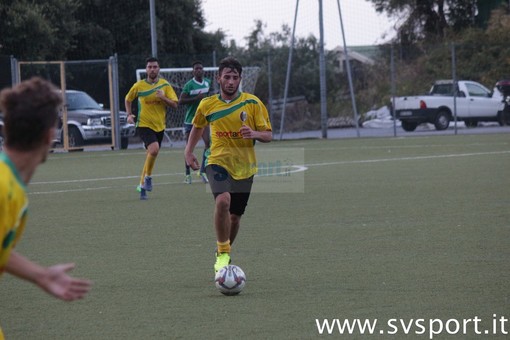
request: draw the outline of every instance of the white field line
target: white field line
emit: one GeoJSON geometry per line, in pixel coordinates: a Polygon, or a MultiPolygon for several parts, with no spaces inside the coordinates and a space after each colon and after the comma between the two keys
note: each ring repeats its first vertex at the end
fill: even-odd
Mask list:
{"type": "MultiPolygon", "coordinates": [[[[52,181],[40,182],[36,182],[30,183],[30,186],[50,184],[66,184],[71,183],[92,182],[103,181],[122,180],[127,179],[140,178],[140,174],[136,176],[126,176],[112,177],[94,178],[84,179],[66,180],[52,181]]],[[[152,177],[170,176],[183,175],[183,173],[169,173],[165,174],[154,174],[152,177]]]]}
{"type": "Polygon", "coordinates": [[[323,163],[307,164],[306,167],[322,166],[335,165],[352,164],[375,163],[385,162],[400,161],[416,160],[437,159],[448,158],[463,157],[480,156],[491,155],[506,154],[510,154],[510,149],[505,151],[481,152],[472,153],[452,154],[439,155],[423,156],[403,157],[397,158],[385,158],[379,159],[361,160],[347,161],[331,162],[323,163]]]}
{"type": "MultiPolygon", "coordinates": [[[[421,156],[388,158],[361,160],[344,161],[316,163],[301,165],[293,165],[293,170],[289,172],[299,172],[306,171],[310,167],[331,166],[351,164],[364,164],[371,163],[394,162],[414,160],[441,159],[461,157],[465,157],[510,154],[510,150],[505,151],[479,152],[471,153],[449,154],[441,155],[421,156]]],[[[96,178],[73,180],[65,180],[41,182],[35,182],[30,184],[30,188],[37,185],[65,184],[89,182],[126,180],[127,179],[139,178],[139,176],[123,176],[119,177],[114,177],[96,178]]],[[[129,185],[121,185],[96,187],[43,191],[33,191],[28,194],[32,195],[49,194],[69,192],[74,192],[112,189],[122,187],[131,187],[135,188],[135,184],[131,184],[129,185]]],[[[164,174],[156,174],[152,177],[178,176],[182,176],[184,173],[168,173],[164,174]]],[[[169,185],[182,184],[182,181],[173,181],[169,182],[161,182],[156,185],[169,185]]],[[[278,175],[276,172],[274,175],[278,175]]]]}
{"type": "MultiPolygon", "coordinates": [[[[298,143],[289,144],[287,147],[297,147],[301,145],[306,146],[306,151],[319,150],[354,150],[352,149],[366,150],[375,149],[373,150],[384,149],[421,149],[440,148],[455,147],[460,145],[458,144],[427,144],[405,145],[382,145],[360,146],[350,146],[320,147],[314,148],[313,146],[311,147],[307,144],[302,142],[298,143]]],[[[497,143],[473,143],[463,144],[464,147],[481,146],[505,146],[510,144],[506,142],[501,142],[497,143]]]]}
{"type": "MultiPolygon", "coordinates": [[[[358,149],[363,150],[376,149],[409,149],[420,148],[418,149],[443,148],[453,146],[458,146],[458,144],[418,144],[414,145],[385,145],[361,146],[346,146],[321,148],[307,147],[305,149],[309,151],[316,150],[347,150],[358,149]]],[[[109,153],[98,154],[93,152],[88,155],[81,154],[76,156],[69,154],[64,158],[53,157],[54,154],[50,154],[50,159],[54,161],[64,161],[76,159],[104,157],[110,158],[113,157],[126,157],[142,155],[146,155],[146,151],[142,149],[141,150],[134,152],[119,151],[114,153],[108,152],[109,153]]],[[[506,142],[501,142],[497,143],[472,143],[464,144],[463,147],[472,146],[493,146],[510,145],[506,142]]],[[[159,151],[159,155],[166,154],[184,154],[184,149],[163,149],[159,151]]],[[[307,146],[307,143],[289,141],[283,148],[299,147],[300,145],[307,146]]],[[[270,153],[273,149],[268,148],[263,150],[270,153]]],[[[196,151],[198,153],[202,151],[199,147],[196,151]]],[[[275,151],[279,151],[277,148],[275,151]]]]}

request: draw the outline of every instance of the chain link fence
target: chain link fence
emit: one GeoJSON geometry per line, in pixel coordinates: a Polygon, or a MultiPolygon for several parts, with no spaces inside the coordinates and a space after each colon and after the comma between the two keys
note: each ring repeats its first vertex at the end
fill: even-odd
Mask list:
{"type": "MultiPolygon", "coordinates": [[[[426,95],[436,80],[468,80],[477,82],[489,90],[496,100],[500,100],[502,111],[509,112],[508,104],[504,102],[505,97],[497,87],[496,83],[510,79],[510,46],[474,38],[469,42],[461,44],[453,42],[430,45],[388,45],[353,47],[347,49],[347,55],[339,48],[326,52],[327,129],[360,128],[359,136],[365,136],[365,129],[383,129],[389,137],[405,133],[399,119],[395,120],[394,101],[395,97],[426,95]],[[347,77],[347,57],[352,71],[353,89],[351,93],[347,77]]],[[[288,50],[280,58],[269,50],[267,56],[250,63],[240,59],[244,66],[255,66],[261,69],[256,80],[254,93],[267,105],[275,134],[287,134],[320,130],[321,124],[318,55],[314,66],[304,60],[305,56],[294,53],[287,103],[283,103],[288,50]],[[282,110],[285,105],[285,121],[281,126],[282,110]]],[[[68,87],[84,91],[108,109],[110,105],[110,88],[107,81],[107,71],[102,67],[84,62],[73,66],[68,77],[68,87]]],[[[118,63],[118,83],[119,107],[124,110],[123,98],[137,78],[136,70],[144,67],[145,56],[122,56],[116,56],[118,63]]],[[[223,57],[213,53],[204,55],[171,55],[160,57],[161,68],[189,67],[194,60],[201,60],[205,67],[213,67],[223,57]]],[[[11,86],[11,76],[6,72],[1,72],[0,87],[11,86]]],[[[0,56],[2,70],[10,70],[10,57],[0,56]]],[[[481,120],[480,125],[507,124],[507,120],[481,120]]],[[[434,129],[429,123],[419,124],[418,129],[434,129]]],[[[464,125],[464,119],[459,119],[457,128],[473,128],[464,125]]],[[[53,79],[49,72],[43,76],[53,79]]]]}

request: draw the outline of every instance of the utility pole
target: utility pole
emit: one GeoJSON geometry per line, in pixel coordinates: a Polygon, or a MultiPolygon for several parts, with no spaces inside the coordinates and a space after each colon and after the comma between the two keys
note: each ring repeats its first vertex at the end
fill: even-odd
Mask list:
{"type": "Polygon", "coordinates": [[[157,58],[157,34],[156,25],[155,4],[155,0],[150,0],[150,17],[151,37],[151,46],[152,56],[157,58]]]}
{"type": "Polygon", "coordinates": [[[351,97],[352,107],[354,114],[354,118],[356,129],[357,137],[360,137],[359,125],[359,118],[356,103],[353,84],[349,57],[349,53],[347,47],[345,36],[345,34],[342,17],[341,9],[339,0],[337,0],[340,22],[340,26],[342,34],[343,42],[343,46],[347,72],[350,91],[351,97]]]}
{"type": "Polygon", "coordinates": [[[328,118],[327,107],[327,101],[326,78],[324,48],[324,39],[323,16],[323,7],[322,0],[319,0],[319,26],[320,32],[319,55],[320,77],[320,87],[321,109],[321,126],[322,138],[327,139],[327,122],[328,118]]]}

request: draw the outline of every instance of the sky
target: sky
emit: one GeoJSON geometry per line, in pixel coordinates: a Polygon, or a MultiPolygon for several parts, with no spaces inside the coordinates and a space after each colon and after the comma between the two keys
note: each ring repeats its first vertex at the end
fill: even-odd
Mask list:
{"type": "MultiPolygon", "coordinates": [[[[206,32],[214,32],[218,29],[222,29],[227,35],[228,40],[235,39],[237,46],[246,46],[245,38],[255,27],[255,20],[260,19],[266,26],[263,31],[266,36],[273,32],[281,32],[282,24],[286,24],[293,29],[296,6],[296,0],[202,0],[202,7],[206,21],[206,32]]],[[[371,3],[365,0],[340,0],[341,12],[347,46],[373,45],[387,41],[392,37],[392,23],[385,14],[378,14],[371,3]],[[382,36],[386,34],[386,39],[382,36]]],[[[322,0],[323,4],[324,40],[326,49],[332,49],[343,45],[343,41],[338,6],[338,0],[322,0]]],[[[298,13],[296,24],[296,37],[306,37],[311,33],[319,39],[319,0],[299,0],[298,13]]]]}

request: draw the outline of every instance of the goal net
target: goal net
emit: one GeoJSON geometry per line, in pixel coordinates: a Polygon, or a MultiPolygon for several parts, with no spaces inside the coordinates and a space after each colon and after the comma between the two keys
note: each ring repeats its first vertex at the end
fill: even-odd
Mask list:
{"type": "MultiPolygon", "coordinates": [[[[160,76],[168,81],[175,90],[177,97],[179,97],[186,82],[193,78],[191,66],[188,68],[160,68],[160,76]]],[[[166,122],[166,131],[169,135],[170,139],[179,139],[182,134],[186,109],[186,105],[180,105],[175,109],[169,109],[167,113],[166,122]]],[[[242,80],[240,86],[241,91],[250,93],[254,93],[255,88],[258,76],[260,71],[260,67],[243,67],[242,76],[242,80]]],[[[204,67],[204,77],[209,78],[211,81],[212,86],[211,93],[215,94],[219,92],[218,86],[216,79],[218,72],[218,67],[204,67]]],[[[137,69],[136,73],[137,81],[146,78],[146,69],[137,69]]]]}

